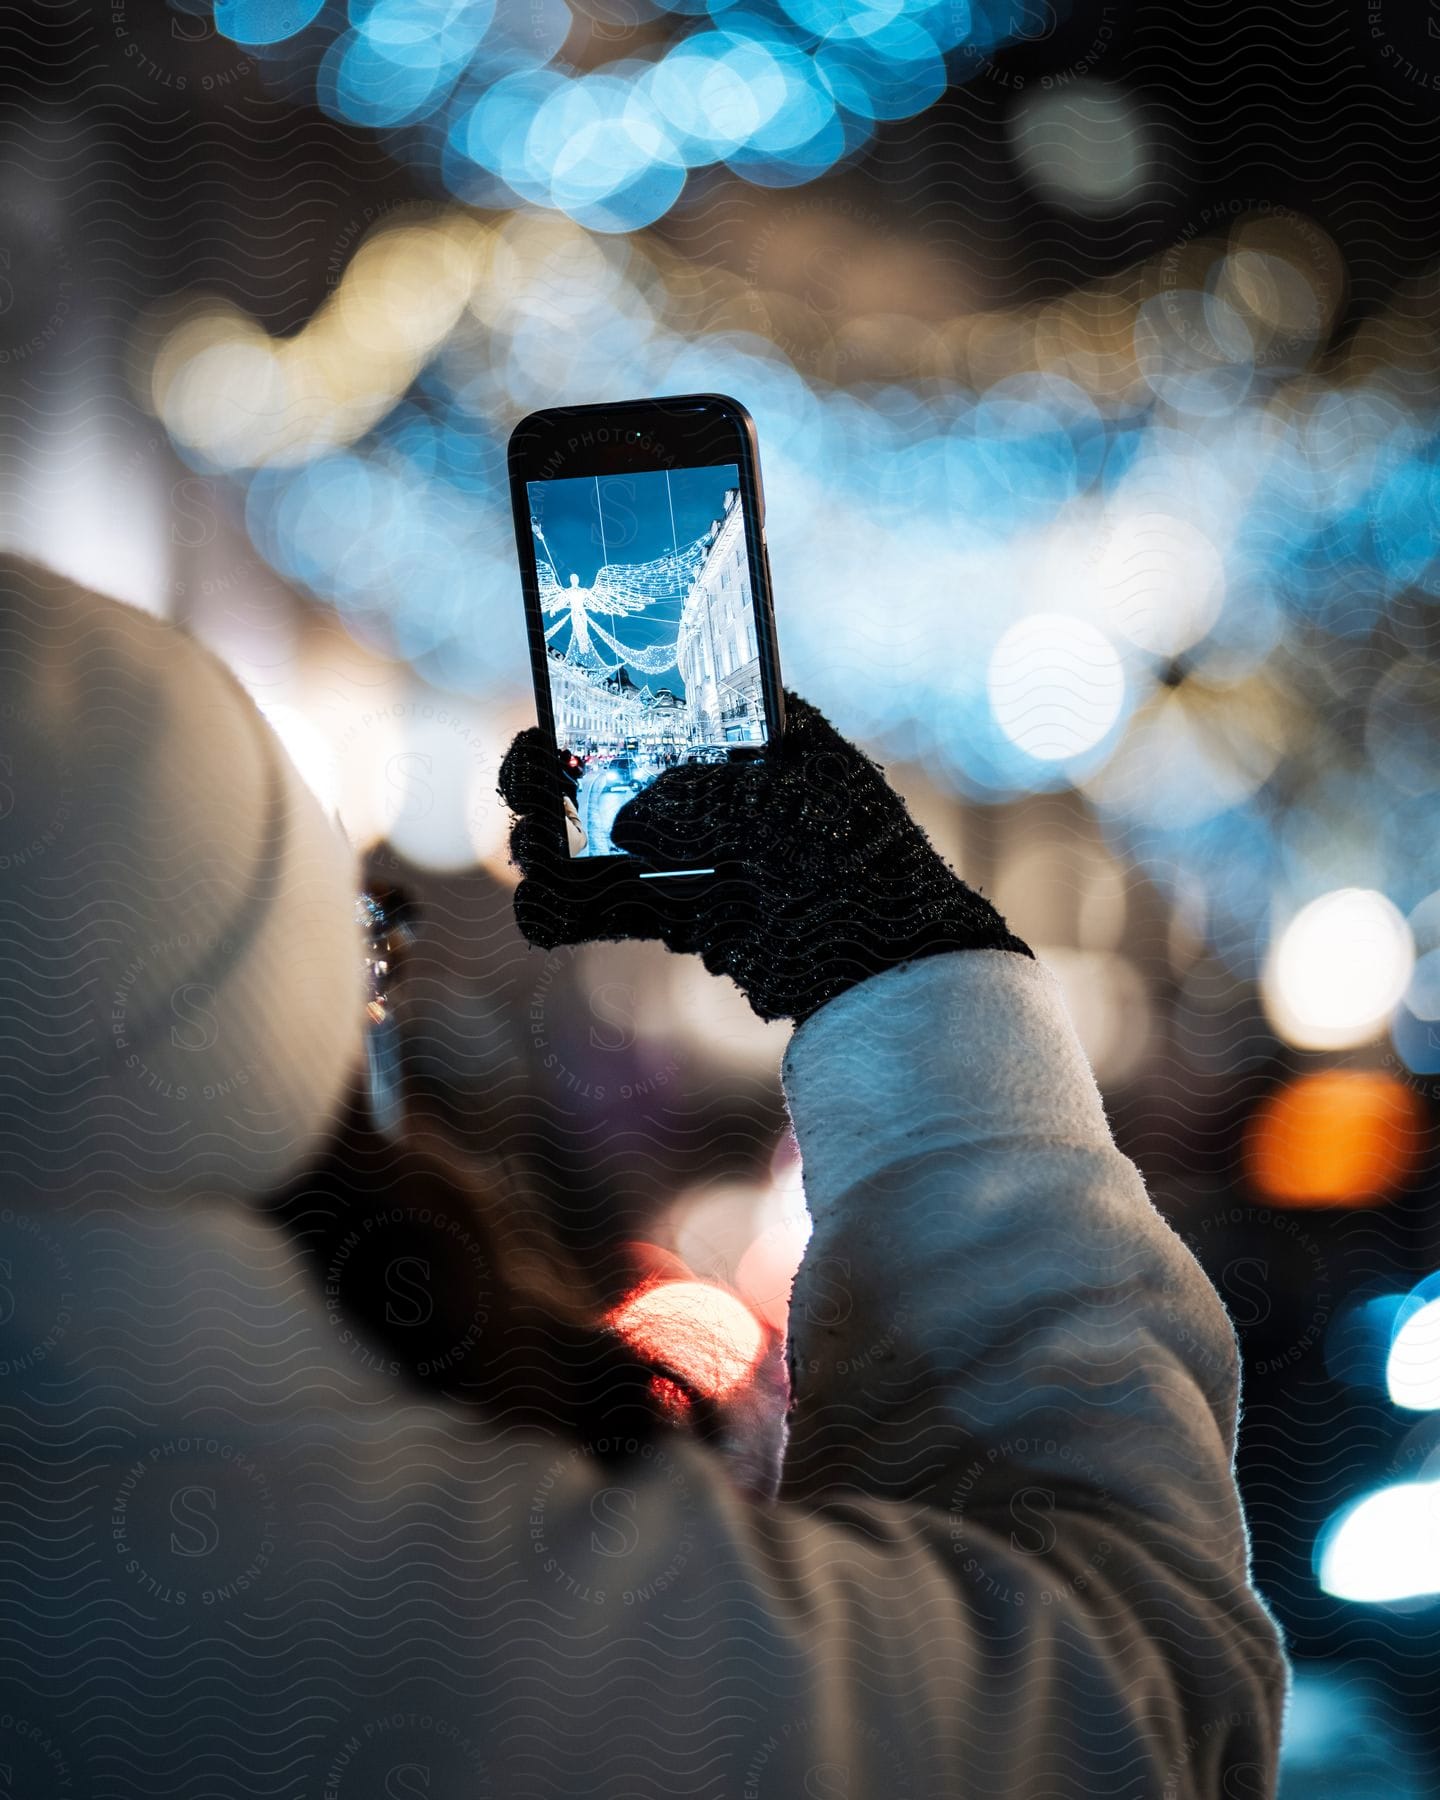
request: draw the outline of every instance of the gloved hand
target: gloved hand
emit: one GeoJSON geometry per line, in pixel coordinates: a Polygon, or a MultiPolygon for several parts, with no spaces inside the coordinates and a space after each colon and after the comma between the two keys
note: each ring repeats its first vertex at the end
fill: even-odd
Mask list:
{"type": "Polygon", "coordinates": [[[819,710],[786,691],[786,726],[779,751],[751,761],[681,765],[659,777],[619,812],[610,832],[616,845],[661,865],[713,867],[717,872],[682,895],[660,883],[618,882],[601,863],[567,856],[549,818],[558,804],[554,748],[536,727],[516,737],[501,768],[499,793],[516,816],[510,852],[523,877],[515,895],[516,917],[524,937],[541,948],[602,939],[659,938],[673,951],[698,954],[711,973],[732,977],[760,1018],[804,1021],[831,999],[886,968],[939,952],[985,948],[1032,954],[985,898],[967,886],[941,859],[874,762],[838,734],[819,710]]]}

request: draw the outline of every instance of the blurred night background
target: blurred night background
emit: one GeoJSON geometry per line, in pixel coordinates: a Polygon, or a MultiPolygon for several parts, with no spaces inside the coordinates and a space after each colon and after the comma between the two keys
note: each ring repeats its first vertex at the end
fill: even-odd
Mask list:
{"type": "Polygon", "coordinates": [[[1320,0],[1299,9],[1149,0],[32,0],[0,9],[0,527],[6,544],[193,629],[234,667],[376,871],[416,897],[421,921],[397,1002],[414,1099],[470,1156],[525,1165],[579,1242],[629,1241],[657,1267],[726,1287],[778,1326],[806,1226],[775,1073],[785,1032],[756,1022],[736,992],[651,944],[531,953],[513,928],[496,766],[510,735],[534,716],[503,461],[511,425],[541,405],[718,389],[749,406],[760,433],[783,674],[884,763],[939,847],[1058,971],[1123,1146],[1221,1290],[1245,1344],[1242,1468],[1260,1586],[1289,1634],[1298,1680],[1284,1775],[1286,1799],[1407,1800],[1440,1790],[1440,1243],[1433,1176],[1440,1021],[1440,22],[1423,0],[1320,0]]]}

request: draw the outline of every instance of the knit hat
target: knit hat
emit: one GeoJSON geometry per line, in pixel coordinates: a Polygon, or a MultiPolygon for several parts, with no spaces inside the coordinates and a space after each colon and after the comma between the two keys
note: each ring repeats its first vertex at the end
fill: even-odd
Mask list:
{"type": "Polygon", "coordinates": [[[157,1198],[179,1192],[263,1194],[298,1163],[328,1123],[361,1052],[363,1001],[353,853],[291,766],[269,726],[227,670],[194,639],[137,610],[14,557],[0,554],[0,1191],[7,1200],[36,1197],[157,1198]]]}

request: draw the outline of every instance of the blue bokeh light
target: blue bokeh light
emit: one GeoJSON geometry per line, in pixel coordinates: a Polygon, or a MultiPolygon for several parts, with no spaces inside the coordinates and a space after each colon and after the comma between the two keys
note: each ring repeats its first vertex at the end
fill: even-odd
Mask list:
{"type": "Polygon", "coordinates": [[[562,60],[573,19],[563,0],[537,0],[523,9],[497,7],[494,0],[350,0],[346,9],[320,0],[215,0],[216,29],[253,48],[285,43],[323,16],[349,27],[317,43],[314,75],[318,104],[337,119],[393,133],[396,152],[437,172],[456,197],[475,203],[550,206],[600,232],[634,230],[664,216],[680,199],[687,171],[721,163],[756,186],[781,188],[806,184],[853,156],[883,122],[911,118],[936,104],[953,76],[945,57],[963,46],[988,51],[1033,29],[1031,8],[975,8],[956,0],[656,0],[654,10],[674,15],[674,36],[639,56],[580,73],[562,60]],[[556,80],[542,92],[514,86],[515,77],[544,69],[556,80]],[[532,122],[525,100],[539,108],[532,122]]]}
{"type": "Polygon", "coordinates": [[[216,0],[214,18],[217,31],[240,44],[257,48],[283,42],[295,36],[314,21],[324,9],[327,0],[216,0]]]}

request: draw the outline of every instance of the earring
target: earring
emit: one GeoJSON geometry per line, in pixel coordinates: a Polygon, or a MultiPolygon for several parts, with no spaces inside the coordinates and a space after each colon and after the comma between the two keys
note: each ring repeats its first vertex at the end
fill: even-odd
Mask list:
{"type": "Polygon", "coordinates": [[[362,953],[366,1014],[369,1022],[365,1036],[371,1114],[378,1129],[387,1136],[398,1135],[404,1118],[402,1044],[391,1002],[397,973],[414,938],[415,905],[400,889],[363,890],[356,900],[356,917],[365,945],[362,953]]]}

